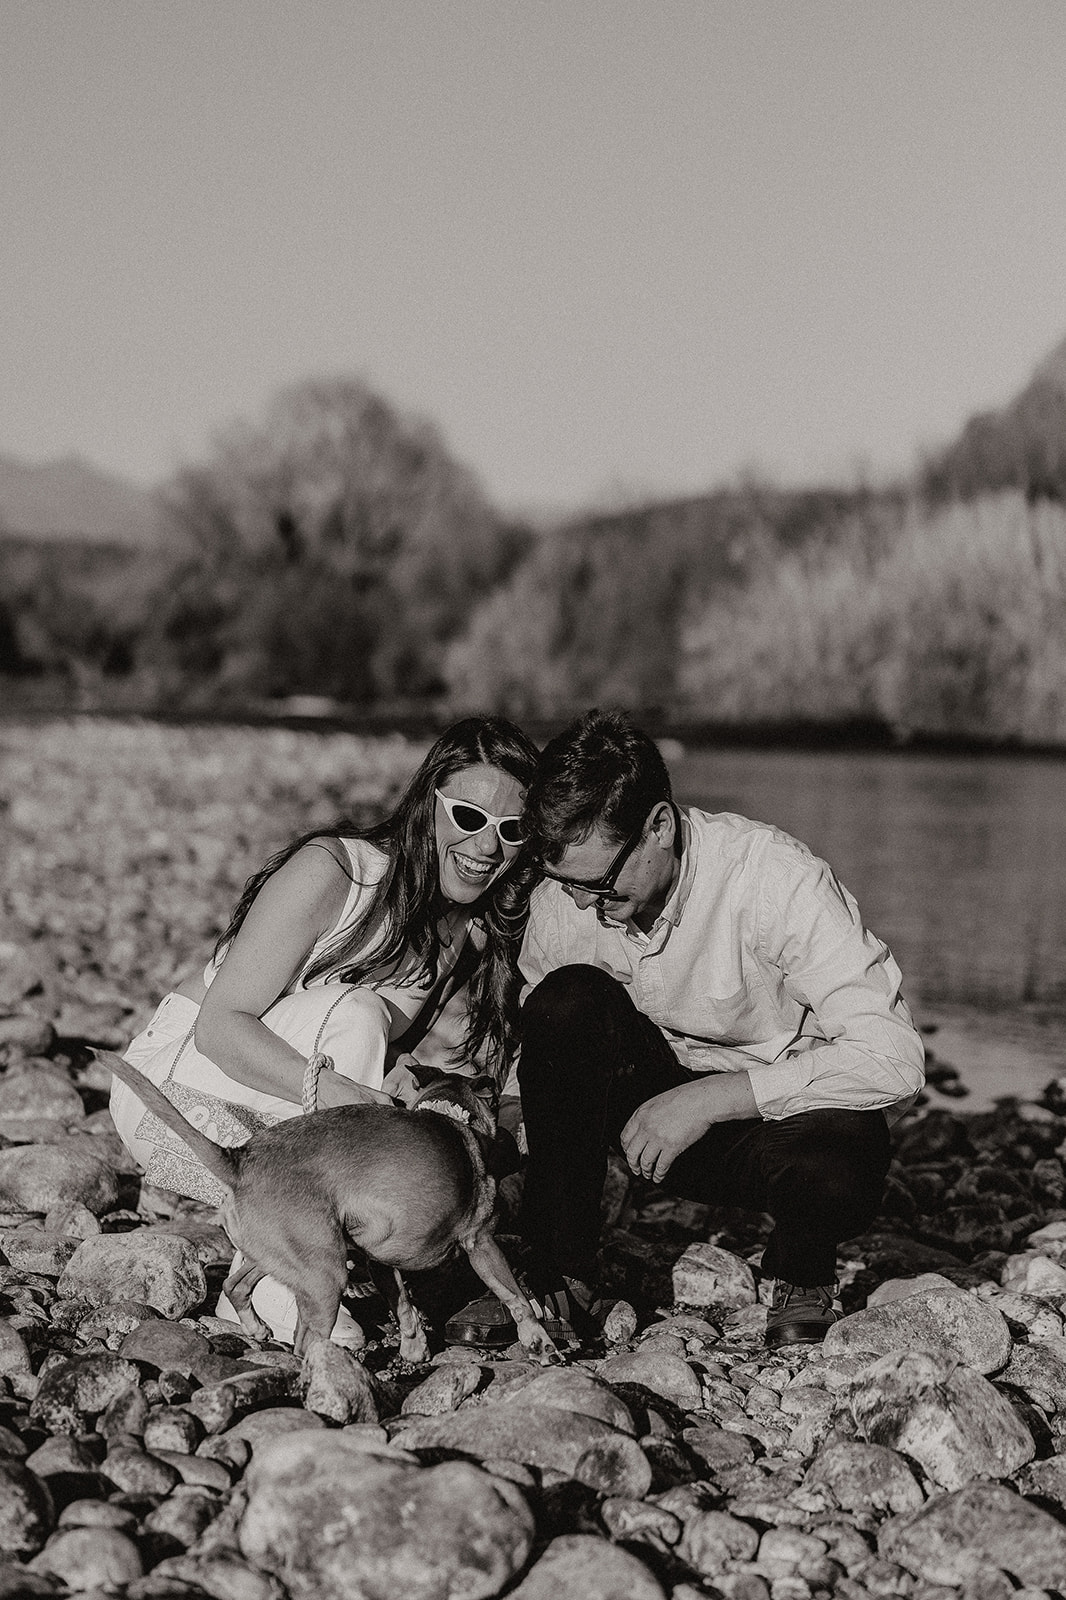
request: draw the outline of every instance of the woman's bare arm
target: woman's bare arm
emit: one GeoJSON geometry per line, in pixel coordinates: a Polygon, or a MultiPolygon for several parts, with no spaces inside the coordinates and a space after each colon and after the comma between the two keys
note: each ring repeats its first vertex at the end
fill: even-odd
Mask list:
{"type": "MultiPolygon", "coordinates": [[[[316,941],[337,924],[351,883],[331,851],[308,844],[299,850],[261,887],[201,1004],[195,1031],[195,1047],[231,1078],[255,1089],[299,1104],[306,1059],[262,1022],[260,1017],[289,986],[306,961],[316,941]]],[[[387,1102],[389,1097],[331,1072],[319,1078],[319,1106],[387,1102]]]]}

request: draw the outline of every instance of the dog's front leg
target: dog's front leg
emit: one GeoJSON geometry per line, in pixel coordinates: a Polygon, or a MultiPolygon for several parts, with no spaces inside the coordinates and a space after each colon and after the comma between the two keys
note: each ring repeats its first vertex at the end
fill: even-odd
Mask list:
{"type": "Polygon", "coordinates": [[[563,1361],[563,1357],[544,1327],[532,1305],[519,1286],[506,1259],[491,1233],[486,1229],[463,1244],[471,1264],[481,1279],[509,1311],[516,1324],[519,1339],[525,1349],[546,1363],[563,1361]]]}

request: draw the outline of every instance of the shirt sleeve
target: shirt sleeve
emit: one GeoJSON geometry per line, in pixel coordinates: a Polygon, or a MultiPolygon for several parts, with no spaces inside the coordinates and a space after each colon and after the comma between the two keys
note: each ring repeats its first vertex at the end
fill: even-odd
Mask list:
{"type": "Polygon", "coordinates": [[[779,971],[785,990],[813,1014],[823,1040],[774,1062],[750,1067],[750,1079],[760,1115],[775,1121],[810,1109],[903,1109],[924,1084],[924,1048],[901,993],[901,974],[888,948],[863,926],[855,901],[826,864],[795,843],[779,840],[761,878],[759,938],[762,957],[779,971]]]}

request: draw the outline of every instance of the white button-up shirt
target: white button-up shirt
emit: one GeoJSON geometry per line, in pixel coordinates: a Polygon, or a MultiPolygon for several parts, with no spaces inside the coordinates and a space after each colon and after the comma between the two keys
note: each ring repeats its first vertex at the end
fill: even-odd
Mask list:
{"type": "Polygon", "coordinates": [[[924,1082],[924,1049],[900,990],[901,972],[887,947],[863,926],[855,901],[829,868],[802,844],[773,827],[730,814],[681,808],[683,845],[679,881],[650,934],[599,921],[593,909],[580,910],[560,886],[546,878],[535,889],[520,964],[527,987],[564,964],[585,963],[607,972],[625,985],[636,1007],[658,1025],[683,1067],[694,1073],[747,1070],[761,1117],[776,1121],[814,1108],[885,1109],[892,1121],[906,1109],[924,1082]]]}

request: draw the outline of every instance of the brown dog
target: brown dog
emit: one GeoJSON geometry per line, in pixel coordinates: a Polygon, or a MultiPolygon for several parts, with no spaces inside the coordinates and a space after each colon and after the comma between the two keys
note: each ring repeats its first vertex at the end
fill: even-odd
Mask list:
{"type": "Polygon", "coordinates": [[[249,1303],[255,1283],[268,1274],[293,1291],[297,1306],[296,1353],[304,1354],[310,1338],[329,1341],[347,1281],[348,1240],[372,1261],[392,1267],[397,1288],[402,1357],[410,1361],[426,1358],[425,1338],[399,1272],[435,1267],[461,1246],[478,1275],[512,1314],[523,1346],[544,1359],[558,1358],[557,1351],[490,1232],[496,1187],[487,1173],[480,1143],[468,1122],[486,1115],[471,1091],[452,1075],[431,1082],[416,1099],[420,1109],[373,1105],[334,1108],[287,1120],[256,1133],[245,1145],[224,1149],[193,1126],[160,1090],[119,1055],[101,1050],[97,1057],[187,1144],[197,1158],[231,1193],[221,1210],[222,1225],[246,1261],[223,1286],[246,1329],[257,1334],[266,1332],[249,1303]]]}

